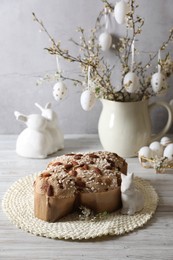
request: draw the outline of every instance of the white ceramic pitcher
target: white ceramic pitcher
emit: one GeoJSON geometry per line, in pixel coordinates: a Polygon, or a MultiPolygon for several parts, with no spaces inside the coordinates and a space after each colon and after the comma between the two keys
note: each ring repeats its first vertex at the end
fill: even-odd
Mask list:
{"type": "Polygon", "coordinates": [[[116,153],[123,157],[130,157],[137,156],[139,149],[143,146],[147,145],[153,141],[161,138],[168,131],[171,126],[172,122],[172,111],[170,106],[165,102],[156,102],[149,105],[147,100],[143,101],[133,102],[119,102],[102,99],[101,101],[103,106],[99,121],[98,128],[99,137],[102,145],[105,150],[116,153]],[[152,127],[150,115],[150,110],[156,106],[160,106],[165,108],[168,113],[168,118],[167,122],[165,126],[161,132],[157,134],[152,136],[152,127]]]}

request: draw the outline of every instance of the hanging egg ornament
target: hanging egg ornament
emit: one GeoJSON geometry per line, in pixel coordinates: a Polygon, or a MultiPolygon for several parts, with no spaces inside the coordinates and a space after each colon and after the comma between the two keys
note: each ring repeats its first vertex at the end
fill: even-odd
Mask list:
{"type": "Polygon", "coordinates": [[[100,34],[99,39],[99,45],[101,46],[101,50],[103,51],[107,51],[109,48],[110,50],[110,48],[112,44],[112,38],[111,34],[107,32],[104,32],[100,34]]]}
{"type": "Polygon", "coordinates": [[[164,155],[163,153],[164,157],[167,157],[169,161],[172,161],[173,159],[173,143],[171,143],[167,145],[164,151],[164,155]]]}
{"type": "Polygon", "coordinates": [[[90,111],[93,107],[95,105],[96,99],[94,92],[92,92],[92,91],[88,89],[84,91],[81,95],[80,101],[82,108],[86,111],[90,111]]]}
{"type": "Polygon", "coordinates": [[[66,85],[62,82],[64,81],[59,81],[54,85],[53,90],[53,95],[56,101],[60,101],[64,99],[67,95],[67,90],[68,92],[66,85]]]}
{"type": "Polygon", "coordinates": [[[118,24],[125,24],[126,22],[126,16],[129,11],[129,7],[127,3],[123,0],[119,1],[121,2],[116,3],[115,7],[114,8],[114,14],[115,20],[116,20],[118,24]]]}
{"type": "Polygon", "coordinates": [[[153,74],[151,80],[151,85],[154,92],[160,94],[158,93],[162,94],[161,93],[165,88],[165,86],[167,90],[166,84],[167,86],[166,81],[166,79],[164,75],[160,72],[156,72],[158,73],[153,74]]]}
{"type": "Polygon", "coordinates": [[[166,78],[163,74],[162,75],[160,62],[161,58],[161,50],[159,50],[158,53],[158,72],[156,72],[156,73],[152,75],[151,81],[151,85],[153,90],[157,95],[161,96],[166,94],[168,86],[167,85],[166,78]]]}
{"type": "Polygon", "coordinates": [[[133,93],[137,91],[140,85],[138,76],[135,73],[130,71],[130,72],[127,73],[124,78],[123,83],[123,84],[125,88],[128,93],[133,93]]]}
{"type": "Polygon", "coordinates": [[[159,158],[163,156],[163,146],[159,143],[161,142],[155,141],[151,143],[149,147],[151,150],[153,154],[153,157],[158,157],[159,158]]]}

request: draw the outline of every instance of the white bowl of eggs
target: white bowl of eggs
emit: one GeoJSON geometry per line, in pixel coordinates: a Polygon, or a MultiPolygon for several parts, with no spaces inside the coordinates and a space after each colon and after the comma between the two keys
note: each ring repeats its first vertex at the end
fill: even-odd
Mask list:
{"type": "Polygon", "coordinates": [[[156,168],[156,166],[160,165],[160,167],[166,167],[172,165],[173,165],[173,142],[170,138],[165,136],[160,141],[155,141],[153,142],[148,146],[141,147],[139,151],[138,152],[138,157],[139,161],[143,167],[148,168],[156,168]],[[160,164],[162,163],[163,165],[160,164]]]}

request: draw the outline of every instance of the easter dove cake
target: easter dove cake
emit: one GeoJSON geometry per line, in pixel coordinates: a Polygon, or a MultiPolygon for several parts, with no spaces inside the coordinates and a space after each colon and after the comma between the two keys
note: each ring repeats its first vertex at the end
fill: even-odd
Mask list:
{"type": "Polygon", "coordinates": [[[70,153],[58,157],[49,163],[46,169],[37,176],[34,183],[34,213],[37,218],[50,222],[55,222],[61,218],[76,210],[81,206],[87,207],[96,213],[105,212],[103,211],[112,212],[121,208],[121,194],[120,190],[121,182],[121,173],[126,174],[127,172],[127,164],[125,160],[116,154],[104,151],[104,152],[99,151],[97,152],[93,152],[81,154],[70,153]]]}

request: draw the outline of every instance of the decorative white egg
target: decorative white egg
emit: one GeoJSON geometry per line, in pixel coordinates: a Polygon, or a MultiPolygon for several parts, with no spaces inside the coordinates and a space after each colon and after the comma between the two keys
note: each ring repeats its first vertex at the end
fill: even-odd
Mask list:
{"type": "Polygon", "coordinates": [[[115,7],[114,8],[114,14],[115,20],[116,20],[118,24],[124,24],[126,21],[126,15],[129,11],[129,7],[127,3],[123,0],[119,1],[121,2],[116,3],[115,7]]]}
{"type": "Polygon", "coordinates": [[[88,111],[92,109],[95,104],[96,100],[96,98],[94,92],[93,92],[89,90],[85,90],[81,95],[80,101],[81,103],[82,108],[86,111],[88,111]]]}
{"type": "Polygon", "coordinates": [[[138,152],[138,156],[141,156],[139,157],[143,156],[147,158],[151,158],[152,157],[152,153],[151,149],[147,146],[143,146],[143,148],[142,146],[138,152]]]}
{"type": "Polygon", "coordinates": [[[161,138],[160,143],[162,145],[165,147],[169,144],[173,142],[172,141],[169,137],[165,136],[161,138]]]}
{"type": "Polygon", "coordinates": [[[139,79],[137,75],[133,72],[128,72],[125,76],[123,82],[125,88],[127,92],[132,93],[136,92],[138,89],[140,85],[139,79]]]}
{"type": "Polygon", "coordinates": [[[149,147],[151,150],[153,154],[153,157],[158,157],[159,158],[163,156],[163,146],[159,143],[161,142],[155,141],[151,143],[149,147]]]}
{"type": "Polygon", "coordinates": [[[164,157],[167,157],[169,161],[173,160],[173,143],[169,143],[171,144],[168,144],[164,151],[164,155],[163,153],[164,157]]]}
{"type": "Polygon", "coordinates": [[[165,77],[161,72],[156,72],[158,73],[153,74],[151,80],[151,84],[152,88],[155,93],[159,93],[163,90],[161,89],[165,89],[166,78],[165,77]]]}
{"type": "Polygon", "coordinates": [[[53,95],[56,101],[60,101],[64,99],[67,95],[67,91],[68,92],[66,85],[62,82],[64,81],[59,81],[54,85],[53,90],[53,95]]]}
{"type": "Polygon", "coordinates": [[[109,48],[110,50],[110,48],[112,44],[112,38],[111,34],[108,33],[108,32],[104,32],[100,34],[99,39],[99,44],[101,47],[102,51],[107,51],[109,48]]]}
{"type": "Polygon", "coordinates": [[[151,149],[147,146],[144,146],[143,148],[142,146],[138,152],[138,157],[141,164],[142,162],[142,165],[146,167],[150,167],[151,165],[151,163],[149,162],[142,161],[142,158],[140,157],[144,157],[148,159],[152,157],[152,153],[151,149]]]}

